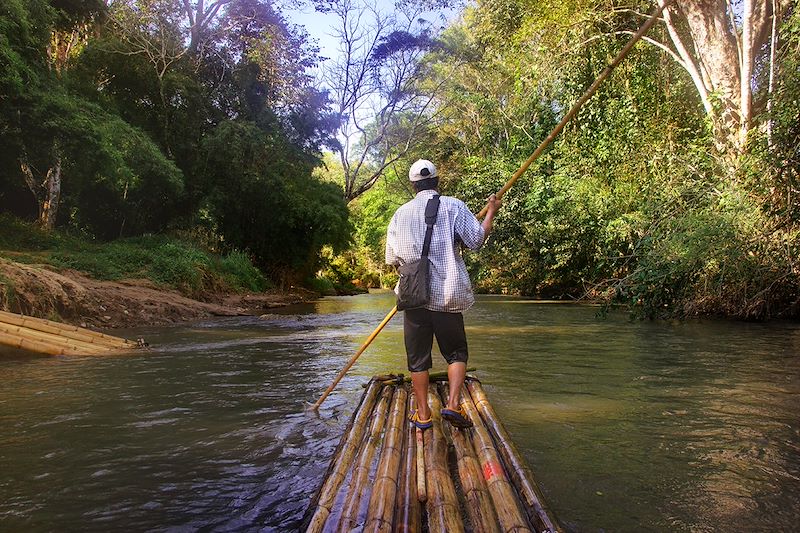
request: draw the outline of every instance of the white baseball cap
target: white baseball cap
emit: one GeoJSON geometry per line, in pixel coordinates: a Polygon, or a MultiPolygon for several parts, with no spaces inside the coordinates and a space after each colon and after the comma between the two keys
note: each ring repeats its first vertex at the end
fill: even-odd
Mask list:
{"type": "Polygon", "coordinates": [[[424,159],[419,159],[409,168],[409,178],[411,182],[414,182],[438,176],[437,175],[437,171],[435,165],[431,162],[424,159]]]}

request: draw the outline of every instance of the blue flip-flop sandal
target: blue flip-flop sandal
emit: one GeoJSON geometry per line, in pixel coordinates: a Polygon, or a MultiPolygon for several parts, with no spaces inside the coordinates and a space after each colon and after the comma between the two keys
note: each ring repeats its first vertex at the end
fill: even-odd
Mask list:
{"type": "Polygon", "coordinates": [[[457,410],[446,408],[442,409],[441,414],[442,417],[455,427],[460,428],[468,428],[473,426],[473,424],[467,417],[463,407],[461,407],[457,410]]]}
{"type": "Polygon", "coordinates": [[[419,418],[418,411],[415,410],[411,415],[409,419],[416,428],[423,430],[428,429],[432,427],[432,418],[428,418],[427,420],[422,420],[419,418]]]}

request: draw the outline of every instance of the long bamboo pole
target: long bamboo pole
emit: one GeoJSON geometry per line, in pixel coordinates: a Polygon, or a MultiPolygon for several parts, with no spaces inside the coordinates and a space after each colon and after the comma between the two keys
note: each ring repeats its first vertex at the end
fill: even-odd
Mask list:
{"type": "MultiPolygon", "coordinates": [[[[418,490],[416,480],[416,474],[418,470],[415,463],[416,459],[415,442],[414,438],[415,432],[415,426],[407,423],[406,428],[404,458],[400,473],[394,524],[394,532],[399,533],[420,533],[422,529],[421,520],[421,508],[418,496],[418,490]]],[[[411,412],[416,408],[414,394],[408,394],[407,412],[411,412]]]]}
{"type": "Polygon", "coordinates": [[[320,398],[312,405],[308,409],[317,410],[322,403],[327,397],[331,393],[347,372],[385,326],[397,312],[397,308],[395,305],[378,326],[361,346],[357,352],[351,358],[342,370],[338,374],[332,383],[324,392],[320,398]]]}
{"type": "Polygon", "coordinates": [[[424,457],[426,474],[428,530],[431,533],[463,533],[465,529],[454,484],[450,476],[447,458],[448,446],[443,430],[443,423],[440,413],[442,404],[434,384],[429,384],[428,399],[431,410],[433,425],[427,432],[424,443],[425,449],[424,457]]]}
{"type": "Polygon", "coordinates": [[[514,493],[514,489],[507,476],[490,434],[479,414],[469,394],[462,390],[460,397],[462,406],[465,410],[468,417],[474,424],[471,430],[473,445],[491,498],[502,530],[520,533],[533,531],[528,525],[527,515],[519,506],[514,493]]]}
{"type": "Polygon", "coordinates": [[[425,471],[424,452],[424,434],[423,430],[419,428],[415,428],[415,442],[417,477],[417,497],[419,502],[424,503],[427,501],[426,477],[425,471]]]}
{"type": "Polygon", "coordinates": [[[492,436],[503,460],[509,471],[511,480],[518,492],[521,496],[529,518],[538,531],[556,532],[563,530],[544,503],[544,499],[530,471],[525,462],[521,457],[512,440],[497,416],[478,380],[470,380],[464,384],[486,427],[492,436]]]}
{"type": "Polygon", "coordinates": [[[383,444],[369,502],[367,518],[362,533],[372,533],[391,532],[394,520],[395,504],[398,488],[399,471],[403,456],[404,435],[407,424],[406,418],[407,400],[407,389],[402,385],[396,388],[386,429],[383,438],[383,444]]]}
{"type": "MultiPolygon", "coordinates": [[[[468,430],[464,431],[455,429],[450,432],[452,441],[456,454],[456,464],[466,504],[465,508],[470,518],[470,522],[474,533],[500,533],[498,518],[478,459],[472,443],[471,435],[468,430]]],[[[448,396],[449,392],[444,386],[440,385],[439,392],[443,402],[448,396]]]]}
{"type": "Polygon", "coordinates": [[[482,387],[478,380],[471,380],[465,385],[477,409],[487,428],[493,437],[501,456],[509,471],[512,482],[521,496],[528,516],[538,531],[561,531],[561,526],[556,522],[552,512],[544,505],[544,497],[533,479],[533,475],[514,444],[505,427],[497,416],[482,387]]]}
{"type": "Polygon", "coordinates": [[[34,340],[16,335],[0,332],[0,344],[23,350],[50,355],[80,355],[79,350],[75,350],[63,345],[56,345],[38,340],[34,340]]]}
{"type": "MultiPolygon", "coordinates": [[[[580,109],[594,94],[600,85],[621,62],[633,47],[657,21],[662,11],[676,0],[667,0],[657,6],[654,12],[633,36],[629,40],[623,48],[612,61],[601,73],[584,93],[573,105],[567,113],[544,140],[540,144],[533,153],[518,169],[507,182],[496,194],[498,200],[514,185],[519,178],[557,136],[564,128],[568,122],[572,120],[580,109]]],[[[478,213],[477,218],[483,218],[488,210],[488,204],[478,213]]]]}
{"type": "MultiPolygon", "coordinates": [[[[516,182],[519,178],[563,129],[566,125],[577,113],[582,106],[596,91],[599,86],[627,55],[633,47],[655,23],[663,10],[676,0],[665,0],[656,8],[654,12],[641,28],[634,34],[610,64],[606,67],[578,101],[572,107],[547,137],[537,148],[534,152],[519,168],[502,188],[496,194],[497,198],[501,198],[516,182]]],[[[317,402],[309,408],[316,410],[335,387],[350,368],[371,343],[374,339],[397,312],[396,305],[386,316],[379,326],[372,333],[361,347],[337,376],[334,381],[323,394],[317,402]]],[[[488,209],[488,204],[476,215],[479,219],[484,217],[488,209]]]]}

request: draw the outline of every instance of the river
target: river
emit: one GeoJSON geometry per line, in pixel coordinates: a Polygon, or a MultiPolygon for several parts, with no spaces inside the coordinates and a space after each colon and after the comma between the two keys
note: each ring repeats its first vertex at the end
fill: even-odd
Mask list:
{"type": "MultiPolygon", "coordinates": [[[[108,357],[0,357],[0,531],[254,531],[295,531],[370,375],[404,370],[401,315],[393,319],[315,416],[303,410],[306,402],[313,402],[392,306],[391,294],[378,293],[354,297],[329,298],[264,315],[127,331],[125,335],[145,337],[153,346],[148,352],[108,357]]],[[[492,403],[532,469],[548,504],[568,529],[576,531],[796,531],[800,522],[800,324],[775,322],[766,324],[718,321],[636,322],[619,312],[600,318],[597,307],[539,303],[510,298],[482,296],[465,317],[472,361],[492,403]]],[[[445,367],[436,354],[434,371],[445,367]]]]}

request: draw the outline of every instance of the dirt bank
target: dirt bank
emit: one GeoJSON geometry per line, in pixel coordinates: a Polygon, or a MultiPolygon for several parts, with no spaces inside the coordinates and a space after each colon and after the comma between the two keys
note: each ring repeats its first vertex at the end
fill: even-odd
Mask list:
{"type": "Polygon", "coordinates": [[[157,286],[149,280],[131,279],[116,281],[103,281],[92,279],[76,271],[55,271],[44,265],[28,265],[0,259],[0,309],[56,320],[94,329],[104,329],[166,324],[217,316],[230,316],[259,314],[267,309],[315,299],[318,295],[301,289],[284,292],[250,294],[204,295],[204,302],[189,298],[176,291],[157,286]]]}

